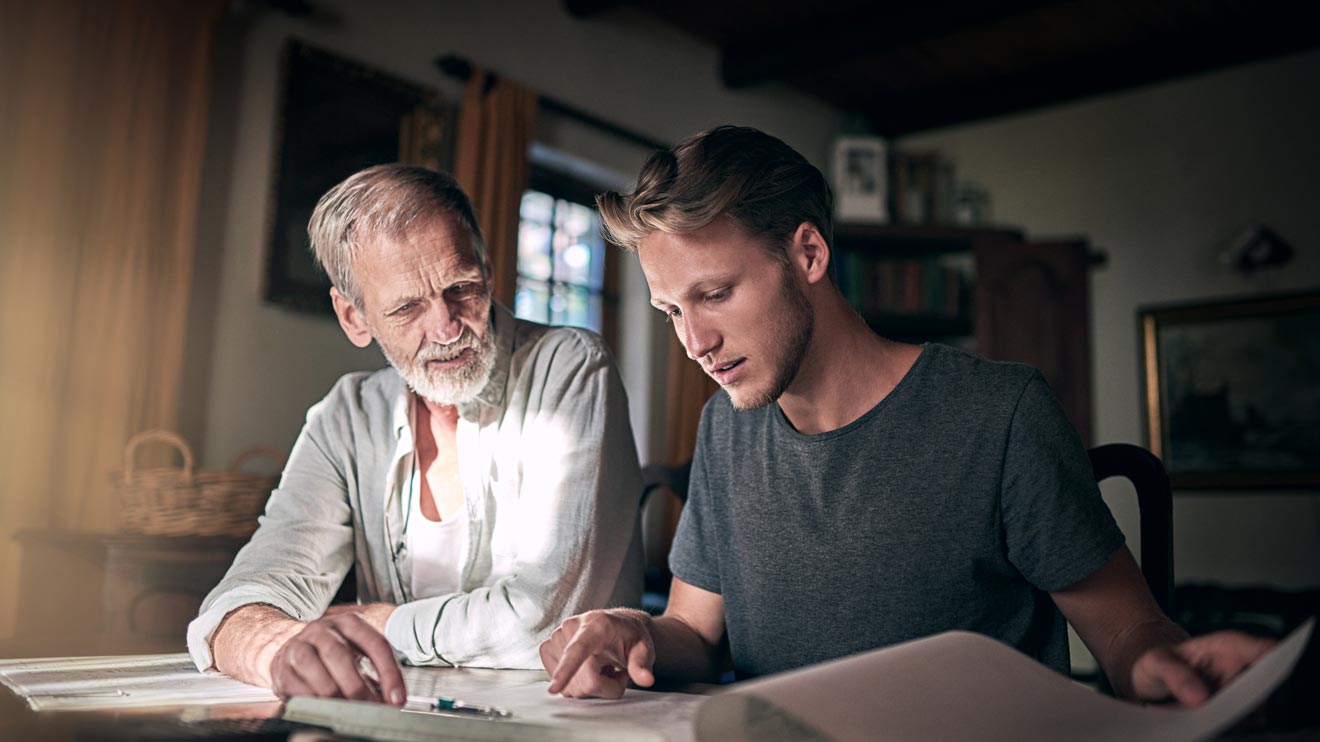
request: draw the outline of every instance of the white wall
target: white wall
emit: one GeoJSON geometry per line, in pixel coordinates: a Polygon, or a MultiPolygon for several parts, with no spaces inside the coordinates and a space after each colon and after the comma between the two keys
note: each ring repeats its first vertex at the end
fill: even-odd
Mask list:
{"type": "MultiPolygon", "coordinates": [[[[1092,280],[1092,322],[1097,442],[1143,442],[1136,314],[1139,305],[1320,286],[1320,52],[1311,52],[1047,110],[902,139],[899,146],[938,148],[953,157],[961,177],[983,184],[992,195],[996,221],[1023,226],[1033,236],[1079,232],[1108,252],[1109,262],[1092,280]],[[1242,225],[1254,219],[1271,226],[1298,250],[1294,263],[1281,273],[1252,280],[1236,276],[1218,264],[1217,251],[1242,225]]],[[[1317,493],[1179,492],[1174,502],[1175,566],[1178,581],[1212,581],[1294,588],[1320,586],[1320,498],[1317,493]]],[[[1136,507],[1129,486],[1105,486],[1105,492],[1133,546],[1137,542],[1136,507]]]]}
{"type": "MultiPolygon", "coordinates": [[[[666,25],[623,10],[584,22],[570,18],[558,2],[515,0],[476,2],[432,2],[317,0],[325,16],[299,20],[268,11],[226,18],[221,38],[202,220],[203,225],[186,390],[185,432],[200,443],[204,465],[219,466],[244,447],[260,443],[288,450],[307,410],[343,372],[385,365],[376,350],[355,350],[343,337],[333,319],[295,313],[261,302],[276,117],[278,56],[284,39],[293,36],[458,97],[461,86],[431,66],[436,55],[454,52],[553,97],[663,141],[673,141],[717,123],[742,123],[771,130],[820,164],[843,119],[841,112],[784,88],[768,86],[751,91],[729,92],[718,82],[716,50],[666,25]]],[[[646,307],[644,282],[634,258],[626,257],[621,279],[623,294],[619,357],[643,460],[657,458],[660,388],[651,382],[653,369],[663,374],[663,326],[646,307]]],[[[609,168],[630,180],[647,153],[571,123],[548,121],[538,128],[546,144],[609,168]]]]}

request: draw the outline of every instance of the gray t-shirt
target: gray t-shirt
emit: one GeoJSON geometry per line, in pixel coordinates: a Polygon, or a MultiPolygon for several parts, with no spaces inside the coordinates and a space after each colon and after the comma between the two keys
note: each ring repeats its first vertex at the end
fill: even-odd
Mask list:
{"type": "Polygon", "coordinates": [[[672,573],[687,583],[722,595],[735,672],[740,679],[768,674],[955,629],[975,631],[1004,641],[1059,672],[1069,671],[1065,622],[1047,593],[1073,585],[1106,563],[1125,541],[1100,496],[1085,451],[1039,372],[1025,365],[989,361],[950,347],[928,343],[910,371],[885,399],[846,427],[812,436],[796,432],[777,405],[737,412],[723,392],[708,401],[701,419],[688,499],[670,556],[672,573]]]}

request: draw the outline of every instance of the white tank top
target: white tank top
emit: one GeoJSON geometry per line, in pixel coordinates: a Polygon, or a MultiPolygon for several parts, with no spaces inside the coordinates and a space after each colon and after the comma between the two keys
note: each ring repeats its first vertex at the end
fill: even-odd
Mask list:
{"type": "Polygon", "coordinates": [[[439,522],[428,520],[420,511],[420,476],[414,463],[409,489],[410,508],[405,531],[405,538],[412,565],[412,592],[415,599],[444,595],[459,591],[461,587],[461,574],[466,555],[467,536],[469,519],[466,506],[460,508],[448,518],[439,522]]]}

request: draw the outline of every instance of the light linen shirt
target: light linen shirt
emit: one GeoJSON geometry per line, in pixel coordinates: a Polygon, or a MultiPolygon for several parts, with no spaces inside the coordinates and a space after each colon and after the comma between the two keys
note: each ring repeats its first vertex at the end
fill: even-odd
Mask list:
{"type": "Polygon", "coordinates": [[[412,434],[404,382],[394,369],[344,375],[321,402],[313,406],[258,528],[188,628],[188,649],[199,670],[212,668],[211,639],[225,615],[246,604],[268,604],[303,622],[322,616],[349,569],[355,565],[358,601],[397,604],[386,626],[386,638],[406,663],[539,669],[539,645],[565,618],[594,608],[638,605],[643,581],[639,509],[641,482],[625,392],[611,357],[599,337],[583,329],[547,327],[515,319],[506,309],[494,304],[491,319],[498,354],[492,377],[474,402],[460,406],[457,439],[460,474],[469,523],[460,591],[416,600],[411,591],[412,565],[403,534],[407,504],[398,482],[411,468],[412,434]]]}

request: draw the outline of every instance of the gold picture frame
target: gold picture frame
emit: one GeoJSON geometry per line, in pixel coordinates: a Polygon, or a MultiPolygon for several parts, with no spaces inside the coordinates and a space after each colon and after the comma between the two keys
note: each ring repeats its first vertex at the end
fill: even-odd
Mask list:
{"type": "Polygon", "coordinates": [[[1320,290],[1241,299],[1154,306],[1139,308],[1145,429],[1148,448],[1163,460],[1174,489],[1250,489],[1263,488],[1320,489],[1320,290]]]}

